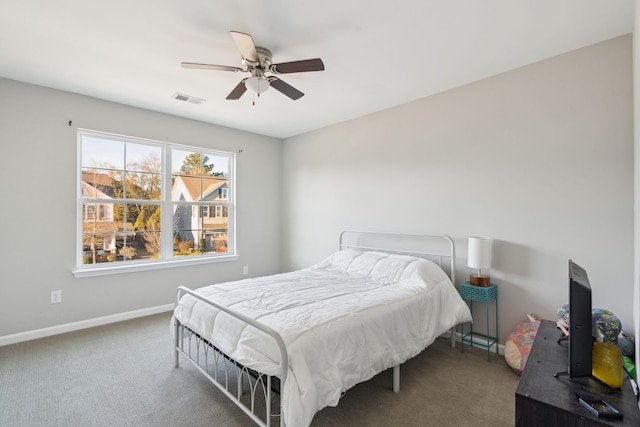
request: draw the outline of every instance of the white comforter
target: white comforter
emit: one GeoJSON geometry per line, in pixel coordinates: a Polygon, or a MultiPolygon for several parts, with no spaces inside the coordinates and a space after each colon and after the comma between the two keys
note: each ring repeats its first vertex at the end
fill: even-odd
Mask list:
{"type": "MultiPolygon", "coordinates": [[[[289,356],[289,372],[281,391],[281,402],[286,425],[291,427],[308,426],[316,412],[324,407],[337,405],[342,392],[363,381],[418,354],[437,337],[458,323],[472,321],[469,310],[442,269],[432,262],[417,258],[379,253],[345,250],[336,253],[313,267],[289,273],[214,285],[198,289],[198,293],[275,329],[285,341],[289,356]]],[[[280,351],[272,338],[186,294],[175,309],[175,317],[240,363],[261,372],[279,376],[280,351]]]]}

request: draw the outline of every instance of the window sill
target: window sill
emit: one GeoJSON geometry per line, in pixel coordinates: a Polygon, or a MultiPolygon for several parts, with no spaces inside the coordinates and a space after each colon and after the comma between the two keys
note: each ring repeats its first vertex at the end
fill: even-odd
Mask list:
{"type": "Polygon", "coordinates": [[[233,261],[239,259],[239,255],[225,255],[214,257],[203,257],[192,259],[182,259],[163,261],[159,261],[111,266],[103,266],[91,268],[79,268],[72,271],[75,278],[83,278],[135,272],[190,266],[213,263],[233,261]]]}

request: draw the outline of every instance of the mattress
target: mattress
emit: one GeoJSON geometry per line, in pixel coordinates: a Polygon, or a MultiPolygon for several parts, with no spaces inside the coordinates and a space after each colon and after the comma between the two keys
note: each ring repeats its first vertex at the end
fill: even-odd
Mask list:
{"type": "MultiPolygon", "coordinates": [[[[344,250],[336,253],[312,267],[282,274],[212,285],[197,289],[197,293],[276,330],[287,344],[289,370],[281,392],[281,403],[284,420],[287,426],[309,426],[316,412],[324,407],[337,405],[342,393],[356,384],[367,380],[386,369],[400,364],[419,353],[439,336],[456,324],[471,321],[471,313],[444,271],[435,263],[419,258],[375,252],[344,250]]],[[[174,317],[242,365],[266,374],[279,376],[280,351],[274,340],[255,328],[189,295],[184,295],[176,306],[174,317]]]]}

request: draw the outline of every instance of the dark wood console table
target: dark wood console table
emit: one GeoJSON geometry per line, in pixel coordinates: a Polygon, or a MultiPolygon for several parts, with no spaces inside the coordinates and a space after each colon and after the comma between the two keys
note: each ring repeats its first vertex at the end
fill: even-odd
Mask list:
{"type": "Polygon", "coordinates": [[[516,407],[515,422],[518,427],[613,426],[640,426],[640,409],[626,373],[622,388],[618,390],[611,390],[588,377],[571,379],[568,375],[554,376],[556,372],[566,371],[568,366],[568,344],[566,340],[559,343],[557,339],[563,335],[552,321],[541,321],[541,323],[516,392],[516,407]],[[586,398],[605,400],[623,414],[623,420],[610,420],[598,418],[590,413],[579,403],[575,392],[586,398]]]}

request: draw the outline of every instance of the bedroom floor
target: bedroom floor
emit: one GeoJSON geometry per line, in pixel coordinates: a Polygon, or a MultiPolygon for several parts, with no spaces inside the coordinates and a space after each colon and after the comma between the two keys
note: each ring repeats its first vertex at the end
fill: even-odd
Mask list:
{"type": "MultiPolygon", "coordinates": [[[[0,426],[188,426],[231,427],[252,425],[248,417],[185,361],[177,370],[173,365],[172,339],[169,324],[171,313],[165,313],[143,318],[7,346],[0,347],[0,426]]],[[[337,406],[326,408],[317,413],[311,426],[514,426],[515,392],[519,378],[500,357],[493,355],[491,364],[486,362],[486,350],[465,348],[465,353],[461,355],[459,343],[454,351],[446,339],[438,339],[435,343],[401,367],[401,390],[399,394],[392,393],[392,371],[388,370],[348,391],[337,406]]]]}

